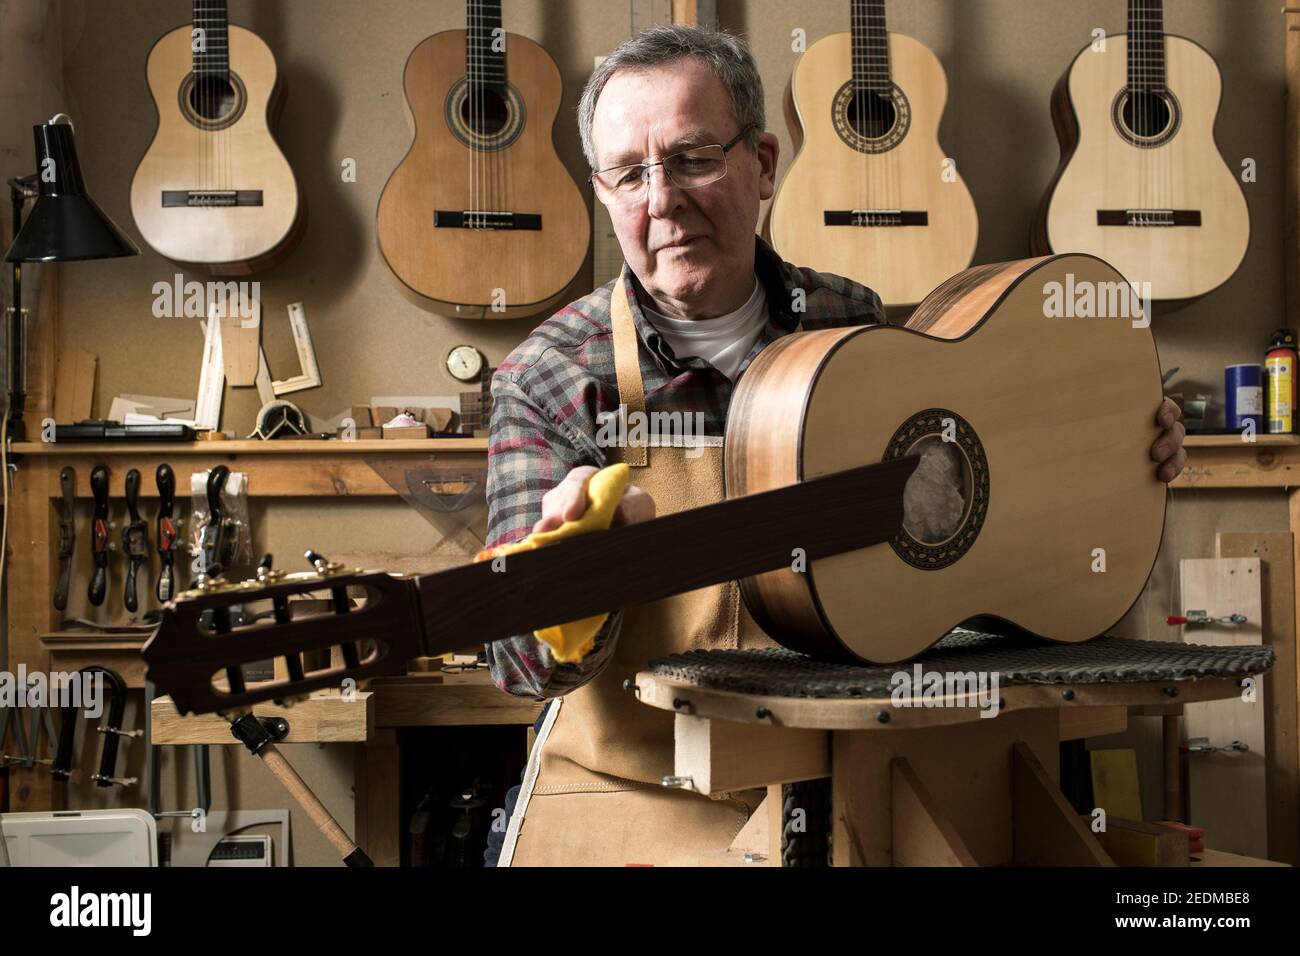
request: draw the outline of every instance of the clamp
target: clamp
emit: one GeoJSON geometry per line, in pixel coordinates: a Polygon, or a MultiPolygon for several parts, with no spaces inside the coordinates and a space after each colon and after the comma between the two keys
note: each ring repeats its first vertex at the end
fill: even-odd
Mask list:
{"type": "Polygon", "coordinates": [[[127,611],[133,613],[138,610],[137,577],[140,569],[149,558],[148,526],[139,510],[139,495],[141,475],[138,469],[133,468],[128,471],[125,481],[125,495],[129,519],[122,532],[123,549],[129,560],[124,593],[124,605],[127,611]]]}
{"type": "MultiPolygon", "coordinates": [[[[0,706],[0,768],[11,763],[26,769],[32,769],[38,764],[50,766],[55,762],[51,759],[42,759],[37,756],[40,749],[40,733],[43,728],[53,750],[62,743],[55,731],[53,720],[49,707],[43,706],[26,708],[31,711],[30,724],[30,741],[24,729],[20,707],[0,706]],[[12,755],[4,752],[4,744],[11,716],[13,723],[13,736],[18,752],[12,755]]],[[[34,682],[28,678],[29,687],[34,682]]]]}

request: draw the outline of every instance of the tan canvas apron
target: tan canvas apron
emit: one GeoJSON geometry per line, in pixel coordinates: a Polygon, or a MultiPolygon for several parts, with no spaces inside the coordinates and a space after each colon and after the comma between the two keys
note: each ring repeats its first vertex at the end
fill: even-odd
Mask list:
{"type": "MultiPolygon", "coordinates": [[[[696,649],[774,646],[746,611],[735,581],[626,609],[613,658],[596,678],[575,691],[553,700],[531,753],[518,800],[507,830],[499,865],[689,865],[717,863],[764,795],[760,789],[712,797],[661,787],[661,778],[674,772],[673,713],[641,704],[623,685],[654,657],[696,649]]],[[[611,460],[625,460],[633,468],[632,482],[650,493],[661,516],[723,499],[721,438],[704,447],[664,447],[611,449],[611,460]]],[[[629,413],[644,412],[644,390],[640,369],[638,340],[621,278],[612,293],[612,325],[619,396],[629,413]]],[[[686,539],[679,544],[685,554],[693,544],[686,539]]]]}

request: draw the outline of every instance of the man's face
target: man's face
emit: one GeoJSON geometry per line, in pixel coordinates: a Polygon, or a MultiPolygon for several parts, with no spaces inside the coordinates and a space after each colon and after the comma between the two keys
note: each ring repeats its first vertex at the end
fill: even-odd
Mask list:
{"type": "MultiPolygon", "coordinates": [[[[638,202],[608,207],[625,259],[645,289],[666,314],[702,318],[725,313],[742,305],[753,289],[754,239],[760,201],[773,195],[778,145],[774,135],[764,132],[756,155],[742,140],[727,152],[727,173],[722,180],[686,191],[668,183],[661,166],[653,168],[646,195],[638,202]]],[[[720,80],[704,63],[691,56],[654,69],[617,72],[602,90],[594,113],[592,133],[599,169],[662,158],[690,147],[730,142],[740,130],[730,111],[729,98],[720,80]]]]}

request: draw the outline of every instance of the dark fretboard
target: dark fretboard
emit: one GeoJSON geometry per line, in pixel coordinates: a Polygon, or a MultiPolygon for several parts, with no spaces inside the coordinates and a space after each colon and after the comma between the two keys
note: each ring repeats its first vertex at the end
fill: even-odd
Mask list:
{"type": "Polygon", "coordinates": [[[852,61],[854,89],[886,93],[891,89],[888,36],[886,24],[885,0],[852,0],[852,61]]]}
{"type": "Polygon", "coordinates": [[[192,0],[194,30],[203,30],[201,44],[197,42],[197,33],[193,45],[193,71],[198,76],[218,76],[224,78],[229,74],[228,10],[226,0],[192,0]]]}
{"type": "Polygon", "coordinates": [[[1146,92],[1164,92],[1166,82],[1162,0],[1128,0],[1128,80],[1130,89],[1146,92]]]}
{"type": "Polygon", "coordinates": [[[466,76],[472,86],[504,92],[506,83],[506,65],[505,38],[503,33],[496,33],[502,28],[502,3],[498,0],[467,0],[467,61],[466,76]]]}

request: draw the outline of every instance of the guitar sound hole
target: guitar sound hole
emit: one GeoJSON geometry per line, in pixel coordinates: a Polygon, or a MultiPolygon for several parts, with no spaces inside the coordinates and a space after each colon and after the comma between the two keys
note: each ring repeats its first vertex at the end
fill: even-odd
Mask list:
{"type": "Polygon", "coordinates": [[[904,492],[904,529],[918,542],[928,545],[938,545],[952,537],[959,528],[966,513],[971,491],[971,475],[966,459],[953,442],[944,442],[940,436],[931,435],[924,438],[910,449],[909,454],[920,454],[921,461],[907,482],[904,492]]]}
{"type": "Polygon", "coordinates": [[[470,95],[465,98],[461,104],[461,118],[466,127],[479,136],[493,136],[501,131],[510,119],[509,107],[505,99],[494,91],[483,89],[475,89],[471,87],[470,95]]]}
{"type": "Polygon", "coordinates": [[[191,108],[196,115],[205,121],[212,122],[224,118],[235,109],[238,99],[236,87],[227,79],[214,76],[197,77],[191,88],[189,99],[191,108]]]}
{"type": "Polygon", "coordinates": [[[847,106],[847,118],[850,125],[859,136],[870,139],[879,139],[887,135],[895,126],[898,116],[892,95],[873,91],[860,91],[851,98],[847,106]]]}
{"type": "Polygon", "coordinates": [[[1162,146],[1177,136],[1181,123],[1181,106],[1173,91],[1166,87],[1157,91],[1145,91],[1122,87],[1112,101],[1111,117],[1114,128],[1127,143],[1140,149],[1154,149],[1162,146]]]}
{"type": "Polygon", "coordinates": [[[1172,111],[1163,96],[1154,92],[1131,92],[1123,106],[1123,117],[1126,127],[1137,136],[1144,138],[1153,138],[1158,136],[1168,128],[1172,115],[1172,111]]]}

